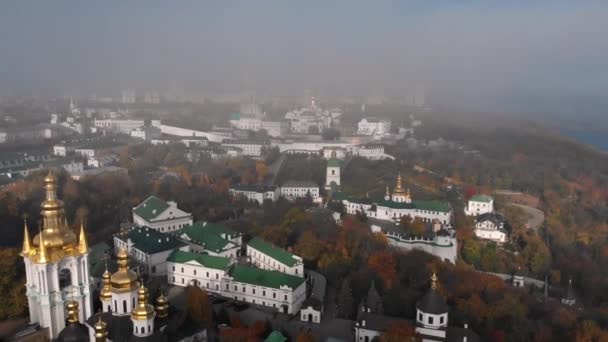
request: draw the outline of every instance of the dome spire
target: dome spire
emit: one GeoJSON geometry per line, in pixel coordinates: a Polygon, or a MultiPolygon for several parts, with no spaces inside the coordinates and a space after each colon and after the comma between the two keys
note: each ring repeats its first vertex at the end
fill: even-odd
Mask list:
{"type": "Polygon", "coordinates": [[[78,301],[76,301],[75,297],[76,297],[75,293],[77,289],[73,288],[71,299],[67,304],[67,310],[68,316],[67,321],[71,323],[78,323],[79,321],[79,316],[78,301]]]}
{"type": "Polygon", "coordinates": [[[162,288],[160,294],[157,298],[156,301],[156,306],[155,308],[157,317],[160,318],[164,318],[168,316],[168,312],[169,306],[168,298],[164,295],[162,288]]]}
{"type": "Polygon", "coordinates": [[[111,278],[110,272],[108,270],[108,266],[107,259],[108,261],[107,253],[104,258],[105,259],[104,264],[105,262],[105,271],[102,276],[103,280],[103,286],[100,292],[100,299],[102,302],[106,301],[111,301],[112,297],[112,293],[111,278]]]}
{"type": "Polygon", "coordinates": [[[29,231],[26,218],[24,218],[24,232],[23,245],[21,253],[22,256],[26,256],[30,254],[32,249],[29,235],[29,231]]]}
{"type": "Polygon", "coordinates": [[[81,254],[84,254],[88,252],[88,246],[85,233],[83,222],[81,221],[80,231],[79,236],[79,242],[78,249],[81,254]]]}
{"type": "Polygon", "coordinates": [[[38,262],[41,263],[47,263],[48,261],[46,247],[44,236],[41,226],[39,235],[40,239],[39,240],[39,253],[38,262]]]}
{"type": "Polygon", "coordinates": [[[132,313],[132,318],[136,320],[149,320],[154,318],[155,311],[152,305],[148,304],[148,289],[144,285],[143,280],[138,291],[138,305],[134,309],[132,313]]]}
{"type": "Polygon", "coordinates": [[[434,272],[431,278],[431,289],[433,290],[437,290],[437,287],[438,277],[437,277],[435,272],[434,272]]]}

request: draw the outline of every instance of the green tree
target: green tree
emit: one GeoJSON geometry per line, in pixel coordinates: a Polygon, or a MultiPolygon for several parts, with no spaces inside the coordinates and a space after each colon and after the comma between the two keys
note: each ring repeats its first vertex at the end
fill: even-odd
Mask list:
{"type": "Polygon", "coordinates": [[[462,255],[465,261],[471,264],[475,265],[479,265],[480,261],[481,254],[480,247],[478,242],[474,240],[468,240],[464,242],[462,250],[462,255]]]}

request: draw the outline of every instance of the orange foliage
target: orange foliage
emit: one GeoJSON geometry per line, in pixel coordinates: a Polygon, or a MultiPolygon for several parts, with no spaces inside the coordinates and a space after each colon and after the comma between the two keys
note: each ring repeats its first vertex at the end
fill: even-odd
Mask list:
{"type": "Polygon", "coordinates": [[[368,260],[368,265],[382,280],[386,288],[391,289],[397,277],[396,266],[397,266],[397,262],[393,254],[389,252],[385,251],[378,251],[371,254],[368,260]]]}

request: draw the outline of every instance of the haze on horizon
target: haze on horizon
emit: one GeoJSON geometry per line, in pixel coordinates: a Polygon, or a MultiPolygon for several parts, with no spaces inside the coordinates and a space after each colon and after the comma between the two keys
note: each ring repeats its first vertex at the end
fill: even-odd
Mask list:
{"type": "Polygon", "coordinates": [[[38,94],[86,96],[92,93],[115,95],[123,88],[212,92],[250,90],[273,95],[301,95],[304,89],[333,96],[362,96],[377,95],[397,96],[422,85],[433,102],[463,104],[488,108],[498,103],[519,104],[529,101],[570,98],[601,99],[608,93],[608,1],[423,1],[230,1],[216,2],[194,1],[26,1],[3,2],[0,6],[0,37],[3,49],[0,66],[0,94],[27,92],[38,94]]]}

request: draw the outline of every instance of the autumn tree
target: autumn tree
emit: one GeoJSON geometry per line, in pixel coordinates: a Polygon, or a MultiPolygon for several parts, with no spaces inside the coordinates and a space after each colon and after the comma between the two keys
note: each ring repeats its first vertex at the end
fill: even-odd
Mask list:
{"type": "Polygon", "coordinates": [[[207,292],[203,290],[196,286],[188,286],[186,296],[186,310],[192,318],[198,322],[203,324],[206,326],[212,326],[212,309],[209,300],[207,292]]]}
{"type": "Polygon", "coordinates": [[[303,232],[294,248],[296,253],[306,260],[314,262],[319,259],[324,249],[324,244],[317,237],[312,231],[306,231],[303,232]]]}
{"type": "Polygon", "coordinates": [[[395,258],[391,252],[387,251],[377,251],[370,255],[368,261],[368,265],[382,280],[384,285],[387,289],[391,289],[397,277],[396,266],[397,266],[397,262],[395,258]]]}
{"type": "Polygon", "coordinates": [[[381,342],[396,342],[417,341],[421,340],[417,336],[414,328],[408,321],[400,320],[398,321],[393,321],[388,324],[386,331],[381,334],[379,340],[381,342]]]}
{"type": "Polygon", "coordinates": [[[295,341],[298,342],[315,342],[315,338],[314,337],[310,332],[311,331],[306,331],[302,330],[297,336],[295,341]]]}

